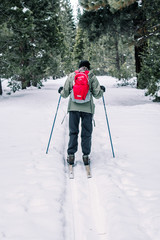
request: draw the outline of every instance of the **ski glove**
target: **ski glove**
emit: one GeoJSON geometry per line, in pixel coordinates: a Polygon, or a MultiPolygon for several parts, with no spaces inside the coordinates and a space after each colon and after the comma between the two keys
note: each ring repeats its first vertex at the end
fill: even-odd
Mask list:
{"type": "Polygon", "coordinates": [[[59,95],[63,89],[63,87],[60,87],[58,90],[59,95]]]}
{"type": "Polygon", "coordinates": [[[100,87],[102,91],[103,90],[104,93],[105,91],[105,87],[101,85],[100,87]]]}

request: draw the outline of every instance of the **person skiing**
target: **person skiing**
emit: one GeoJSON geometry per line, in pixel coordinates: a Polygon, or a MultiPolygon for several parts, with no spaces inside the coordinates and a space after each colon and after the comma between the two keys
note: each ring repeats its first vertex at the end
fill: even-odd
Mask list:
{"type": "Polygon", "coordinates": [[[90,62],[86,60],[82,60],[79,65],[79,69],[69,75],[65,82],[64,87],[61,86],[58,90],[58,94],[59,92],[63,98],[67,98],[70,95],[68,106],[69,118],[69,140],[67,152],[67,161],[70,165],[74,165],[75,157],[75,153],[77,152],[78,146],[79,123],[81,118],[81,144],[83,156],[82,157],[84,165],[89,165],[89,161],[90,161],[89,157],[91,150],[91,140],[93,127],[92,126],[92,121],[95,110],[95,106],[93,100],[93,96],[97,99],[101,97],[105,91],[105,87],[100,85],[97,78],[94,74],[90,67],[90,62]],[[84,92],[86,92],[87,96],[82,96],[81,92],[82,87],[84,92]],[[79,84],[83,81],[83,87],[79,84]],[[87,85],[87,80],[88,82],[88,88],[87,85]]]}

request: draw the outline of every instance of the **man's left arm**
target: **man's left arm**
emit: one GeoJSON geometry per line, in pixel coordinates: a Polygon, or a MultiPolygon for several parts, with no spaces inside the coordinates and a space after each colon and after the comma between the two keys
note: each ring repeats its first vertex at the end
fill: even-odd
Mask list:
{"type": "Polygon", "coordinates": [[[61,95],[63,98],[67,98],[69,96],[72,89],[71,78],[72,76],[71,75],[69,76],[68,77],[65,82],[64,87],[60,87],[58,91],[61,95]]]}

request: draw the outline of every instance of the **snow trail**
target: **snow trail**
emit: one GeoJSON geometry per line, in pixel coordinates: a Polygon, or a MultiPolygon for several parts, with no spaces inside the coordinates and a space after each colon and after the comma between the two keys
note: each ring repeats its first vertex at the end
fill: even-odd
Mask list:
{"type": "Polygon", "coordinates": [[[99,239],[105,239],[107,240],[107,229],[106,222],[104,214],[104,208],[102,206],[101,199],[99,198],[99,194],[95,181],[94,176],[93,178],[88,180],[89,188],[89,194],[90,200],[89,200],[91,208],[92,214],[93,215],[91,215],[94,221],[95,228],[98,235],[100,236],[99,239]]]}
{"type": "Polygon", "coordinates": [[[94,183],[93,179],[87,179],[86,171],[83,165],[82,161],[77,161],[75,168],[74,166],[75,179],[69,179],[68,183],[70,189],[69,193],[71,202],[70,203],[72,223],[72,230],[69,237],[66,239],[72,239],[70,236],[72,235],[73,239],[78,240],[87,240],[91,239],[96,240],[107,239],[106,234],[106,230],[104,216],[103,214],[104,210],[101,206],[99,199],[98,194],[95,183],[94,183]]]}
{"type": "MultiPolygon", "coordinates": [[[[69,227],[70,231],[66,228],[65,240],[91,240],[89,239],[96,240],[104,240],[102,239],[108,240],[106,232],[105,219],[103,214],[105,210],[102,207],[101,202],[99,198],[99,195],[94,178],[87,179],[86,170],[83,163],[82,158],[81,148],[76,154],[76,162],[74,168],[74,179],[69,179],[68,174],[68,166],[66,160],[66,156],[68,141],[69,132],[68,125],[68,116],[66,119],[66,126],[65,124],[66,129],[65,140],[66,146],[65,144],[64,161],[64,165],[66,173],[66,179],[67,181],[69,202],[70,210],[65,217],[66,221],[70,218],[70,225],[69,227]]],[[[81,127],[78,140],[79,144],[81,141],[81,127]]]]}
{"type": "Polygon", "coordinates": [[[77,164],[75,168],[75,179],[69,180],[66,162],[66,150],[68,142],[68,115],[61,126],[61,122],[67,110],[68,100],[62,99],[58,113],[48,155],[45,154],[49,136],[59,96],[57,92],[59,86],[63,85],[65,78],[44,83],[45,87],[40,90],[33,88],[18,92],[10,96],[4,94],[0,99],[0,124],[1,128],[0,137],[0,215],[0,238],[7,240],[54,240],[84,240],[160,240],[160,173],[160,150],[159,146],[160,138],[160,129],[159,125],[160,113],[160,104],[151,102],[149,97],[144,97],[144,91],[129,87],[117,87],[116,79],[108,77],[99,77],[100,84],[106,86],[105,98],[116,158],[113,160],[102,101],[102,99],[95,100],[96,106],[95,118],[96,126],[93,131],[91,161],[92,179],[87,179],[86,172],[82,162],[82,155],[80,146],[76,155],[77,164]]]}

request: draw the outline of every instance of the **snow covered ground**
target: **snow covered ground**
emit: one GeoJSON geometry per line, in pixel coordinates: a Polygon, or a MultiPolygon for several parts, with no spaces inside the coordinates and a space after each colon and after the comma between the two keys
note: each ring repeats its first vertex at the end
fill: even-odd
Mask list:
{"type": "MultiPolygon", "coordinates": [[[[5,94],[0,97],[0,223],[0,239],[15,240],[130,240],[160,240],[160,234],[160,124],[160,104],[151,102],[148,97],[144,97],[144,91],[129,87],[117,87],[116,79],[109,77],[98,77],[100,83],[106,86],[105,99],[116,158],[113,159],[109,138],[102,99],[95,100],[96,108],[95,119],[96,127],[94,127],[91,158],[92,178],[88,180],[81,158],[81,147],[76,154],[75,180],[69,180],[65,161],[68,138],[68,114],[62,125],[61,123],[66,113],[68,100],[62,99],[60,105],[49,151],[46,156],[46,149],[59,97],[57,90],[59,86],[63,85],[65,78],[59,80],[46,82],[41,90],[33,88],[18,92],[10,96],[5,94]]],[[[2,85],[5,89],[5,81],[2,85]]]]}

